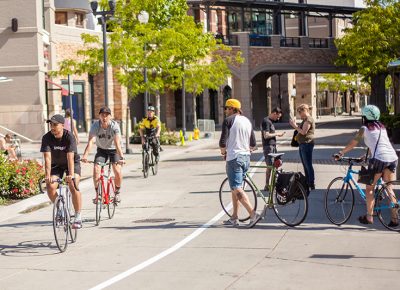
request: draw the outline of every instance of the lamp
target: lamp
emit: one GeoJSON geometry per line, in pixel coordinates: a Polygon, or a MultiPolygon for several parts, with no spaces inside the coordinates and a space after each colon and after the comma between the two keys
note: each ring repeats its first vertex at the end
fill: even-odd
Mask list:
{"type": "MultiPolygon", "coordinates": [[[[148,68],[144,67],[143,72],[144,77],[144,81],[146,88],[144,95],[144,114],[145,116],[148,106],[148,100],[147,79],[147,69],[148,68]]],[[[137,17],[139,22],[142,24],[147,24],[149,19],[149,14],[145,11],[141,11],[138,15],[137,17]]],[[[144,50],[146,53],[146,44],[144,44],[144,50]]]]}
{"type": "Polygon", "coordinates": [[[109,107],[108,96],[108,76],[107,71],[108,73],[107,52],[107,36],[106,34],[107,30],[106,26],[106,22],[110,16],[114,15],[115,11],[115,2],[111,0],[108,2],[110,10],[107,10],[97,11],[98,7],[98,1],[91,1],[90,4],[94,16],[95,16],[99,15],[100,17],[98,20],[102,27],[103,37],[104,65],[104,90],[105,102],[105,106],[109,107]]]}

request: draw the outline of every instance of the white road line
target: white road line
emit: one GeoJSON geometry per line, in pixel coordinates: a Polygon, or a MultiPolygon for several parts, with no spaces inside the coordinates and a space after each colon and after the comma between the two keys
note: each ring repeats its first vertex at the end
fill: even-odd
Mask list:
{"type": "MultiPolygon", "coordinates": [[[[142,270],[178,250],[191,241],[197,237],[207,229],[218,221],[221,217],[225,215],[225,213],[222,209],[219,213],[206,223],[201,226],[191,234],[179,242],[155,256],[127,270],[96,286],[89,290],[100,290],[105,288],[117,282],[122,280],[135,273],[142,270]]],[[[261,157],[256,164],[258,166],[264,159],[264,157],[261,157]]],[[[253,168],[250,173],[252,176],[258,168],[253,168]]]]}

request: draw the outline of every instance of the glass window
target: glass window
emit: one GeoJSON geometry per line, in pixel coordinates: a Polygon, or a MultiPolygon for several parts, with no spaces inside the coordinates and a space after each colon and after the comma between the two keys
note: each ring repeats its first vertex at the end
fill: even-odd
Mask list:
{"type": "Polygon", "coordinates": [[[232,32],[242,31],[241,26],[241,13],[238,11],[230,11],[229,14],[228,18],[229,26],[229,30],[232,32]]]}
{"type": "Polygon", "coordinates": [[[84,21],[85,17],[83,13],[75,13],[75,23],[76,27],[84,27],[84,21]]]}
{"type": "Polygon", "coordinates": [[[67,12],[56,12],[55,15],[55,24],[64,25],[68,25],[68,23],[67,12]]]}

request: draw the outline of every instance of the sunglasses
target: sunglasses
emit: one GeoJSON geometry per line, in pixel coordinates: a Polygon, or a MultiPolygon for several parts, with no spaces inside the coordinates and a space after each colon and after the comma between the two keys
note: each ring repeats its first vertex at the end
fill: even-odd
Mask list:
{"type": "Polygon", "coordinates": [[[224,110],[231,109],[233,108],[231,107],[226,106],[225,105],[224,110]]]}

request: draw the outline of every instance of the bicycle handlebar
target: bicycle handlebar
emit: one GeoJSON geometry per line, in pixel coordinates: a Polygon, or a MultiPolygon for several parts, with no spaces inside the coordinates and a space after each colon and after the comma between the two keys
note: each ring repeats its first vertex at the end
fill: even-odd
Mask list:
{"type": "Polygon", "coordinates": [[[339,154],[335,154],[331,156],[336,160],[334,161],[341,161],[349,163],[360,163],[364,162],[364,159],[362,158],[346,157],[342,156],[339,154]]]}

